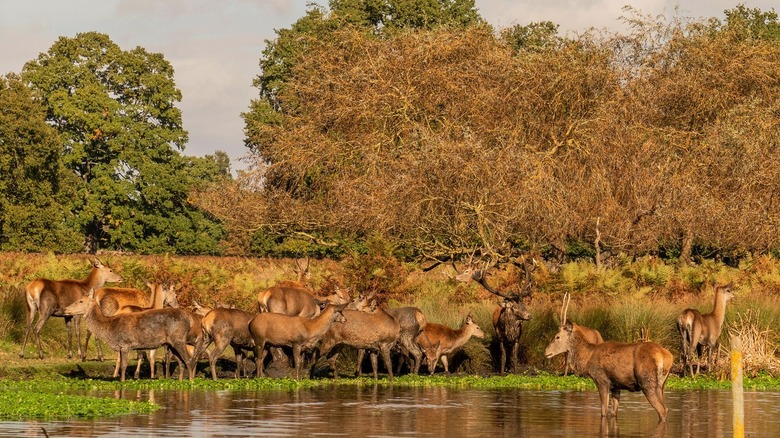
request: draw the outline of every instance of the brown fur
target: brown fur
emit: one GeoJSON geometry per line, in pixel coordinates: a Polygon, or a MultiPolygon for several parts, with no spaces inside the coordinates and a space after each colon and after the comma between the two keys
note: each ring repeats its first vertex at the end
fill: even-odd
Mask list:
{"type": "Polygon", "coordinates": [[[317,358],[324,356],[328,359],[329,364],[333,371],[334,378],[338,378],[336,363],[339,352],[344,345],[360,350],[368,350],[370,354],[374,377],[378,379],[378,355],[381,354],[390,380],[393,379],[392,361],[390,354],[391,349],[398,339],[400,331],[400,326],[397,321],[380,308],[372,313],[354,310],[344,310],[343,312],[346,322],[342,324],[333,324],[323,337],[319,349],[315,352],[316,356],[311,367],[316,366],[317,358]]]}
{"type": "Polygon", "coordinates": [[[732,288],[733,284],[729,284],[715,287],[715,301],[712,312],[703,315],[696,309],[685,309],[677,319],[677,327],[681,337],[681,349],[680,354],[684,375],[688,371],[692,377],[700,372],[700,360],[705,347],[707,350],[707,364],[708,370],[712,370],[712,362],[713,352],[715,352],[715,359],[717,363],[717,347],[725,316],[726,303],[733,298],[732,288]],[[693,360],[694,354],[698,354],[696,373],[693,372],[693,360]]]}
{"type": "Polygon", "coordinates": [[[399,361],[397,372],[399,372],[404,361],[410,361],[410,370],[413,374],[417,375],[422,362],[423,352],[416,340],[420,333],[427,325],[427,319],[420,309],[413,307],[402,307],[398,308],[389,308],[384,310],[399,323],[400,329],[398,341],[397,345],[401,352],[404,360],[399,361]]]}
{"type": "Polygon", "coordinates": [[[531,314],[520,300],[514,300],[505,299],[494,312],[493,317],[493,325],[500,348],[501,355],[499,367],[499,372],[504,375],[507,359],[507,351],[510,351],[509,362],[510,368],[516,372],[520,343],[520,338],[522,334],[522,321],[526,321],[531,319],[531,314]]]}
{"type": "MultiPolygon", "coordinates": [[[[574,330],[579,331],[583,339],[592,344],[600,344],[604,341],[602,336],[598,330],[592,329],[585,326],[580,325],[572,323],[574,330]]],[[[564,360],[565,364],[564,369],[564,377],[568,374],[569,367],[571,366],[570,359],[571,361],[570,354],[567,352],[565,355],[564,360]]]]}
{"type": "Polygon", "coordinates": [[[598,344],[586,342],[581,331],[576,330],[571,322],[566,322],[546,348],[545,355],[548,359],[566,351],[570,354],[573,368],[576,373],[593,379],[599,391],[602,407],[601,413],[604,418],[610,413],[616,418],[617,414],[621,390],[642,391],[659,416],[659,422],[666,422],[668,411],[664,403],[664,389],[673,361],[670,351],[653,342],[624,343],[609,341],[598,344]],[[611,397],[612,410],[607,412],[611,397]]]}
{"type": "Polygon", "coordinates": [[[26,304],[26,328],[19,356],[23,358],[29,334],[32,329],[36,313],[39,315],[37,322],[33,331],[37,346],[39,359],[43,359],[44,355],[40,340],[40,334],[43,327],[51,316],[61,317],[65,319],[68,335],[68,358],[72,357],[73,353],[72,344],[72,326],[75,321],[77,337],[77,347],[79,356],[84,360],[86,351],[82,354],[80,336],[80,318],[64,314],[64,309],[84,296],[93,288],[100,288],[107,282],[121,282],[122,278],[109,267],[103,265],[97,258],[91,261],[93,268],[84,280],[54,280],[39,278],[28,284],[25,290],[26,304]]]}
{"type": "Polygon", "coordinates": [[[65,313],[71,315],[84,314],[87,326],[94,334],[120,353],[120,380],[124,382],[129,351],[155,349],[165,345],[169,346],[177,357],[188,370],[190,380],[194,379],[194,368],[186,348],[186,338],[190,328],[189,319],[182,310],[171,308],[146,310],[138,312],[120,314],[108,317],[102,314],[100,307],[94,299],[94,293],[65,308],[65,313]]]}
{"type": "Polygon", "coordinates": [[[258,313],[249,324],[249,331],[254,341],[254,353],[258,378],[263,376],[263,364],[266,354],[266,344],[278,347],[287,346],[292,347],[296,379],[300,379],[300,374],[303,364],[303,352],[316,347],[322,337],[334,322],[345,323],[343,311],[347,304],[328,305],[317,317],[311,318],[296,316],[291,316],[273,313],[258,313]]]}
{"type": "Polygon", "coordinates": [[[242,372],[246,377],[247,373],[244,362],[244,351],[253,349],[254,343],[248,327],[255,314],[240,309],[216,308],[202,318],[202,330],[209,343],[213,342],[214,346],[209,355],[209,360],[211,371],[212,379],[216,380],[216,362],[228,345],[233,348],[236,360],[236,378],[240,377],[242,372]]]}
{"type": "Polygon", "coordinates": [[[472,316],[468,315],[459,329],[454,329],[440,324],[432,323],[428,323],[416,340],[422,349],[427,359],[430,375],[434,374],[437,363],[441,359],[446,374],[449,374],[448,361],[448,356],[456,352],[473,336],[480,338],[484,338],[484,333],[478,325],[474,322],[472,316]]]}

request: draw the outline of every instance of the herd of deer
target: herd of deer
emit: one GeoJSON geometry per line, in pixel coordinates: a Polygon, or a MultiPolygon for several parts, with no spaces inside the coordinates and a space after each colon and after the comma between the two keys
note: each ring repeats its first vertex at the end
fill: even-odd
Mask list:
{"type": "MultiPolygon", "coordinates": [[[[429,372],[433,374],[440,359],[445,371],[449,375],[449,358],[473,336],[482,338],[486,335],[469,314],[458,329],[427,321],[425,315],[416,307],[378,308],[372,295],[352,299],[339,288],[329,296],[319,297],[303,285],[309,267],[298,265],[298,281],[286,281],[258,293],[258,312],[223,307],[207,308],[195,302],[192,311],[180,308],[173,287],[149,282],[150,294],[131,288],[104,287],[106,283],[122,283],[122,277],[94,258],[90,272],[84,280],[35,279],[26,288],[26,327],[20,354],[23,358],[31,330],[34,335],[39,358],[44,358],[40,337],[42,328],[51,316],[64,318],[68,333],[68,358],[73,357],[72,326],[76,326],[78,355],[85,361],[90,334],[95,334],[99,360],[103,360],[101,341],[119,353],[114,374],[124,381],[130,350],[139,351],[135,377],[139,377],[143,351],[148,351],[152,379],[155,371],[153,351],[167,346],[164,373],[168,378],[171,356],[179,362],[179,380],[187,371],[189,380],[194,378],[198,358],[213,344],[208,356],[211,377],[217,380],[216,363],[229,344],[236,355],[236,377],[247,376],[244,353],[252,350],[258,377],[263,375],[268,350],[273,352],[273,360],[287,360],[282,348],[291,349],[295,377],[300,378],[306,354],[310,356],[312,377],[319,358],[326,358],[335,379],[339,374],[335,366],[342,348],[348,346],[358,350],[356,375],[360,375],[364,353],[369,352],[374,378],[378,377],[378,359],[381,354],[390,381],[393,377],[391,349],[396,348],[401,355],[396,373],[407,363],[412,373],[417,374],[425,357],[429,372]],[[82,316],[87,328],[85,348],[81,349],[80,324],[82,316]]],[[[565,353],[565,375],[570,366],[576,374],[593,378],[600,394],[602,416],[617,415],[621,390],[642,391],[663,422],[668,412],[664,402],[664,390],[673,362],[672,354],[659,344],[648,341],[630,343],[604,341],[598,331],[573,323],[567,319],[570,296],[566,293],[561,310],[559,331],[543,352],[547,359],[565,353]]],[[[493,316],[493,325],[501,354],[499,373],[506,373],[508,356],[509,369],[516,370],[523,322],[532,318],[523,301],[532,292],[532,274],[537,261],[514,262],[524,272],[519,293],[503,293],[486,283],[487,263],[480,268],[469,261],[466,269],[453,278],[461,282],[475,281],[491,293],[503,299],[493,316]]],[[[694,309],[686,309],[677,320],[681,341],[681,361],[684,373],[694,376],[700,372],[700,359],[694,372],[694,356],[703,357],[703,350],[707,349],[707,364],[710,370],[722,329],[727,301],[733,297],[731,284],[716,287],[715,304],[712,313],[702,314],[694,309]]]]}

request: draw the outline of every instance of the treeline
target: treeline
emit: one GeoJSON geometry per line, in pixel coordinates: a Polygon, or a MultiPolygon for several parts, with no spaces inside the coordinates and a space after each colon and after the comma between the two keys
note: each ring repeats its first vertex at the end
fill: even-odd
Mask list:
{"type": "Polygon", "coordinates": [[[80,62],[61,43],[86,47],[81,57],[105,59],[98,47],[113,47],[102,34],[89,34],[59,41],[48,53],[26,65],[24,75],[62,141],[53,140],[51,158],[70,170],[56,192],[68,206],[59,236],[78,235],[97,247],[145,252],[214,253],[290,256],[337,256],[349,251],[365,253],[372,238],[402,257],[446,259],[475,253],[502,261],[533,249],[555,257],[593,257],[597,262],[610,254],[651,255],[686,260],[694,256],[740,257],[744,253],[778,251],[780,167],[779,157],[780,27],[776,13],[736,6],[721,19],[649,18],[627,8],[629,32],[620,35],[598,31],[563,37],[552,21],[493,30],[479,15],[472,0],[427,1],[332,1],[328,8],[312,5],[304,16],[265,44],[255,85],[260,93],[243,116],[253,167],[232,181],[218,156],[181,164],[182,174],[196,173],[198,177],[168,180],[164,171],[150,174],[168,159],[181,163],[175,150],[187,141],[175,104],[180,98],[165,60],[142,49],[116,53],[117,59],[138,60],[166,84],[114,80],[132,69],[111,69],[116,62],[80,62]],[[69,69],[87,69],[97,83],[56,83],[85,76],[69,69]],[[174,200],[160,193],[160,182],[176,184],[174,200]],[[153,215],[172,203],[174,213],[160,217],[153,215]],[[180,236],[203,237],[178,247],[180,236]],[[100,189],[107,183],[126,191],[100,189]],[[132,208],[114,208],[131,200],[132,208]]]}
{"type": "Polygon", "coordinates": [[[411,255],[441,259],[473,252],[502,260],[533,248],[552,255],[600,258],[609,254],[653,254],[686,260],[696,255],[734,257],[750,252],[778,251],[780,234],[780,153],[780,28],[776,13],[738,6],[726,12],[724,20],[649,19],[628,8],[630,32],[616,35],[593,31],[572,38],[559,36],[555,24],[541,23],[495,31],[479,20],[437,21],[417,28],[388,26],[333,1],[330,11],[315,9],[272,42],[264,54],[270,65],[286,67],[257,77],[261,95],[245,118],[255,162],[252,173],[199,196],[199,203],[246,237],[242,241],[268,251],[267,235],[277,236],[275,243],[305,237],[320,246],[355,241],[377,234],[411,255]]]}

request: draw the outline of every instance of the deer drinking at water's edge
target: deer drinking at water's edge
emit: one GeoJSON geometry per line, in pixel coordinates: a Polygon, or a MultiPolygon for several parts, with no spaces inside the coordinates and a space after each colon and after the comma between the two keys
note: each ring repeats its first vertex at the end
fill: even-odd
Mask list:
{"type": "Polygon", "coordinates": [[[38,319],[34,329],[39,358],[43,359],[44,356],[40,340],[40,334],[44,325],[51,316],[61,317],[65,319],[68,335],[68,358],[72,357],[73,353],[72,344],[72,330],[73,320],[75,320],[78,354],[83,358],[80,342],[80,317],[63,314],[64,309],[81,298],[93,288],[98,288],[109,282],[120,282],[124,279],[109,267],[104,265],[96,258],[90,261],[93,267],[85,280],[53,280],[38,278],[29,283],[25,290],[26,316],[26,328],[19,356],[23,358],[28,337],[32,329],[36,313],[38,313],[38,319]]]}
{"type": "Polygon", "coordinates": [[[595,344],[588,342],[581,331],[576,329],[575,324],[567,321],[564,313],[558,333],[545,349],[545,357],[550,358],[562,353],[568,353],[575,373],[592,378],[597,386],[601,401],[601,415],[606,418],[609,412],[616,418],[619,404],[621,390],[636,391],[641,390],[658,414],[660,423],[666,421],[668,411],[664,403],[664,389],[673,361],[671,353],[661,346],[653,342],[624,343],[611,341],[595,344]],[[607,411],[611,400],[612,410],[607,411]]]}
{"type": "Polygon", "coordinates": [[[702,315],[698,310],[689,308],[683,311],[677,320],[677,327],[681,337],[681,349],[680,354],[683,367],[683,375],[687,372],[693,377],[700,372],[702,349],[707,348],[707,371],[712,370],[712,357],[714,352],[716,360],[718,353],[717,348],[725,317],[726,303],[734,297],[732,290],[733,284],[715,286],[715,302],[712,312],[702,315]],[[695,373],[693,371],[693,359],[695,353],[698,357],[695,373]]]}

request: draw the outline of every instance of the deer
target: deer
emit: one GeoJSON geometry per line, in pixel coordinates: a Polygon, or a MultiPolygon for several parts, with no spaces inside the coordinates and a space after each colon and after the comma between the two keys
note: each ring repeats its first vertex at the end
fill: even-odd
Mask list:
{"type": "Polygon", "coordinates": [[[40,359],[44,358],[40,337],[42,328],[51,316],[64,318],[68,335],[68,359],[72,358],[73,354],[72,341],[72,326],[75,325],[77,336],[77,347],[79,356],[82,357],[80,334],[80,318],[64,314],[64,309],[71,304],[82,298],[90,289],[101,287],[106,283],[119,283],[124,280],[120,275],[114,272],[112,268],[103,265],[99,259],[95,258],[90,261],[92,268],[86,278],[82,280],[65,279],[61,280],[53,280],[42,278],[35,279],[27,285],[25,290],[26,316],[26,328],[19,356],[24,358],[26,344],[31,330],[33,331],[40,359]],[[38,319],[33,330],[33,322],[37,313],[38,319]]]}
{"type": "Polygon", "coordinates": [[[216,362],[228,345],[234,349],[236,364],[235,378],[241,377],[243,370],[243,375],[247,376],[244,360],[244,352],[254,350],[254,341],[248,329],[249,324],[256,314],[254,313],[238,309],[216,307],[202,318],[202,330],[208,344],[212,342],[214,346],[209,354],[209,361],[212,379],[217,381],[216,362]]]}
{"type": "MultiPolygon", "coordinates": [[[[312,362],[311,375],[313,375],[318,358],[326,356],[335,379],[339,377],[336,363],[339,353],[345,345],[359,350],[369,351],[371,360],[374,378],[378,380],[378,357],[380,353],[388,373],[389,381],[393,380],[392,362],[390,353],[400,334],[400,325],[396,320],[382,309],[379,308],[372,312],[344,309],[343,314],[346,321],[340,324],[332,324],[326,333],[322,337],[319,349],[314,350],[314,357],[312,362]]],[[[363,357],[361,353],[356,368],[356,375],[360,375],[360,367],[363,357]]]]}
{"type": "Polygon", "coordinates": [[[167,346],[172,349],[178,360],[187,368],[189,375],[189,380],[193,380],[195,370],[186,347],[186,340],[190,327],[190,320],[182,310],[174,308],[153,309],[110,316],[103,315],[102,311],[94,296],[94,289],[90,289],[89,294],[65,308],[64,313],[68,315],[84,315],[86,325],[94,334],[120,353],[120,381],[124,383],[126,372],[129,350],[147,350],[167,346]]]}
{"type": "Polygon", "coordinates": [[[684,310],[677,319],[677,326],[681,339],[680,355],[683,368],[683,376],[688,371],[693,378],[700,373],[701,360],[703,348],[707,348],[707,369],[711,371],[713,351],[715,352],[715,362],[717,362],[718,353],[717,349],[724,322],[726,303],[734,297],[732,290],[733,282],[725,285],[719,285],[715,287],[715,301],[713,309],[710,313],[702,314],[696,309],[689,308],[684,310]],[[698,357],[695,375],[693,371],[693,357],[696,352],[698,357]]]}
{"type": "MultiPolygon", "coordinates": [[[[592,344],[600,344],[604,341],[601,333],[597,330],[585,326],[572,323],[573,330],[578,331],[586,341],[592,344]]],[[[566,322],[567,318],[568,307],[571,299],[568,291],[564,296],[564,297],[559,321],[566,322]]],[[[571,365],[571,356],[567,351],[564,356],[564,376],[568,375],[568,372],[571,365]]]]}
{"type": "Polygon", "coordinates": [[[417,376],[422,362],[423,352],[417,343],[416,338],[427,325],[427,318],[419,308],[408,306],[407,307],[389,308],[384,310],[399,323],[400,330],[397,345],[403,358],[398,364],[398,368],[395,372],[399,374],[404,361],[409,361],[410,365],[410,372],[417,376]]]}
{"type": "Polygon", "coordinates": [[[266,344],[278,347],[287,346],[292,348],[296,380],[300,380],[300,372],[303,366],[303,352],[315,348],[324,334],[328,331],[332,324],[346,322],[343,312],[347,303],[337,305],[329,305],[316,317],[310,318],[272,313],[259,313],[249,323],[249,331],[254,341],[254,353],[258,377],[264,377],[263,363],[266,355],[266,344]]]}
{"type": "Polygon", "coordinates": [[[464,320],[460,328],[454,329],[444,325],[435,323],[428,323],[425,328],[417,337],[416,341],[420,346],[424,353],[428,364],[429,373],[433,375],[440,358],[446,374],[450,375],[449,366],[449,356],[456,352],[473,336],[479,338],[484,338],[485,334],[469,313],[464,320]]]}
{"type": "Polygon", "coordinates": [[[471,259],[467,264],[467,270],[455,277],[458,281],[475,281],[492,294],[503,299],[495,310],[492,316],[492,322],[500,350],[499,373],[504,375],[506,371],[507,357],[507,351],[509,351],[509,367],[516,372],[519,360],[520,340],[522,333],[522,322],[530,320],[532,316],[523,302],[525,298],[531,296],[534,287],[532,274],[538,266],[536,260],[532,258],[532,268],[528,268],[525,258],[522,258],[522,265],[515,263],[518,267],[522,267],[524,276],[517,280],[521,290],[516,293],[503,293],[488,284],[485,277],[488,267],[495,263],[487,263],[480,269],[475,269],[471,259]]]}
{"type": "Polygon", "coordinates": [[[582,376],[591,378],[597,386],[601,401],[601,415],[604,419],[610,414],[616,419],[621,390],[642,391],[651,405],[657,411],[659,422],[666,422],[668,411],[664,402],[664,390],[673,362],[673,356],[668,350],[656,343],[648,341],[633,343],[626,343],[611,341],[595,344],[588,341],[576,325],[566,319],[564,314],[561,320],[559,330],[544,352],[545,357],[549,359],[559,354],[568,353],[573,371],[582,376]],[[610,400],[612,409],[608,411],[610,400]]]}
{"type": "MultiPolygon", "coordinates": [[[[173,307],[178,307],[175,293],[169,288],[164,288],[156,283],[146,283],[150,290],[150,295],[136,288],[99,287],[95,291],[95,299],[101,307],[103,314],[107,316],[112,316],[118,313],[126,313],[154,308],[173,307]]],[[[87,329],[84,344],[84,354],[80,360],[86,361],[86,354],[91,332],[87,329]]],[[[104,361],[102,347],[97,338],[95,342],[98,352],[98,361],[104,361]]],[[[118,374],[119,359],[117,355],[117,362],[114,377],[118,374]]]]}
{"type": "MultiPolygon", "coordinates": [[[[132,304],[126,304],[130,301],[124,301],[125,305],[117,305],[122,300],[108,299],[110,300],[99,301],[98,296],[98,292],[102,291],[102,297],[110,297],[111,293],[107,289],[119,290],[119,295],[124,295],[125,290],[117,288],[102,288],[95,291],[95,298],[104,316],[111,316],[128,313],[138,312],[153,309],[161,309],[166,306],[175,308],[179,307],[175,292],[172,287],[162,285],[158,283],[146,283],[150,289],[151,295],[147,306],[143,306],[132,304]],[[107,308],[111,309],[108,311],[104,310],[107,308]]],[[[147,352],[150,364],[150,378],[154,379],[155,373],[155,350],[149,350],[147,352]]],[[[140,371],[143,361],[143,353],[139,351],[137,364],[134,376],[135,380],[140,377],[140,371]]],[[[120,355],[117,356],[113,377],[115,378],[119,375],[120,365],[120,355]]],[[[90,332],[88,329],[85,344],[86,347],[89,339],[90,332]]],[[[100,356],[102,359],[102,349],[96,339],[96,345],[98,345],[100,352],[100,356]]],[[[128,295],[135,295],[135,289],[129,290],[128,295]]]]}

